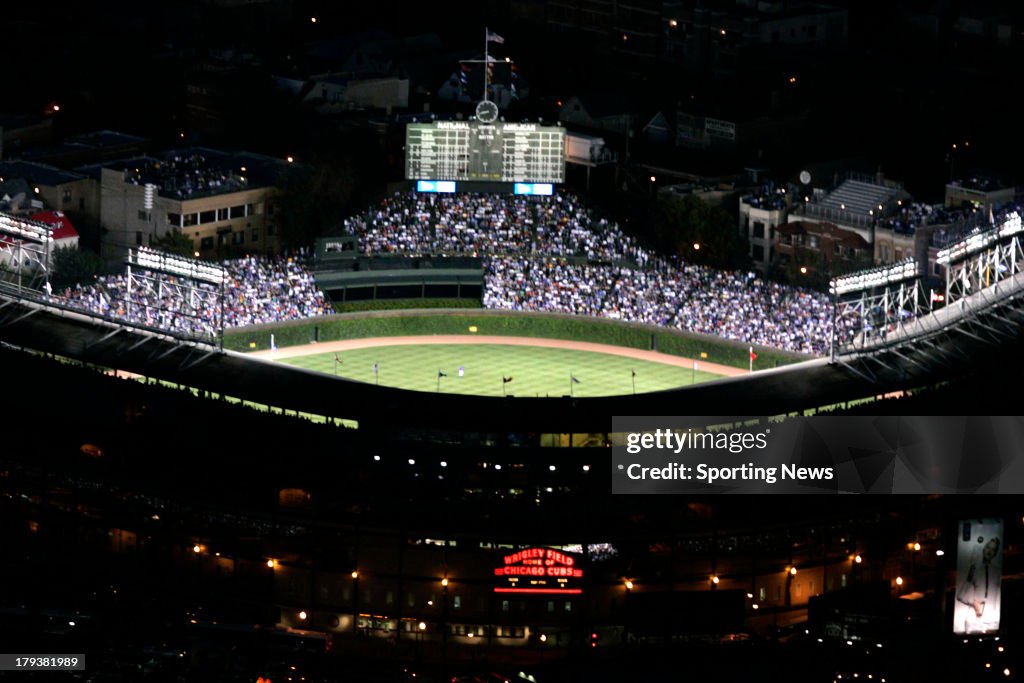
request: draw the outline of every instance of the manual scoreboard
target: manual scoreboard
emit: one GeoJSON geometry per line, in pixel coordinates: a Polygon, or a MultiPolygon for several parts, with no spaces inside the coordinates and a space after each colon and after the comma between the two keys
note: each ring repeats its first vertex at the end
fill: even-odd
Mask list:
{"type": "Polygon", "coordinates": [[[495,123],[444,121],[425,124],[409,124],[406,133],[406,178],[410,180],[499,182],[516,183],[563,183],[565,173],[565,131],[561,127],[527,123],[495,123]]]}

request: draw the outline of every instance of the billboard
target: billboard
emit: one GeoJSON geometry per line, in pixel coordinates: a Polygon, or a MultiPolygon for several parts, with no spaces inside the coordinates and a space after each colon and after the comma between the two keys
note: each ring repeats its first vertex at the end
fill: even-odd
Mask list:
{"type": "Polygon", "coordinates": [[[425,124],[408,124],[406,131],[406,179],[433,181],[474,181],[528,183],[563,183],[565,174],[566,140],[564,128],[530,123],[499,123],[488,124],[477,121],[439,121],[425,124]]]}
{"type": "Polygon", "coordinates": [[[501,563],[493,570],[498,583],[493,590],[497,593],[556,594],[578,595],[582,593],[583,570],[578,566],[577,558],[569,554],[550,548],[539,548],[535,547],[522,550],[503,557],[501,563]]]}
{"type": "Polygon", "coordinates": [[[959,523],[956,586],[953,631],[957,634],[986,634],[998,632],[1000,621],[1000,596],[1002,568],[1003,522],[997,519],[963,520],[959,523]]]}

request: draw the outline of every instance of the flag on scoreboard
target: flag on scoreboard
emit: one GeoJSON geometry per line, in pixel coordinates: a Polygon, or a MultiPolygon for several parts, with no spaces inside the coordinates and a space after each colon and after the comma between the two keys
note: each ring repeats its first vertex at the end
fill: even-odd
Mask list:
{"type": "Polygon", "coordinates": [[[447,374],[443,372],[443,371],[439,369],[438,372],[438,378],[447,377],[447,374]]]}
{"type": "Polygon", "coordinates": [[[580,380],[573,375],[571,375],[571,381],[576,384],[581,383],[580,380]]]}
{"type": "Polygon", "coordinates": [[[343,362],[339,357],[337,353],[336,353],[334,357],[335,362],[341,364],[339,363],[343,363],[343,362]]]}
{"type": "Polygon", "coordinates": [[[506,384],[514,380],[512,376],[505,377],[503,376],[502,380],[504,385],[505,384],[506,384]]]}
{"type": "Polygon", "coordinates": [[[458,371],[458,377],[464,377],[465,371],[465,370],[464,366],[459,366],[458,371]]]}
{"type": "Polygon", "coordinates": [[[758,356],[753,350],[752,346],[749,347],[749,352],[750,360],[752,361],[757,360],[758,356]]]}
{"type": "Polygon", "coordinates": [[[504,38],[501,36],[488,30],[486,34],[486,38],[487,42],[491,42],[499,44],[504,44],[504,38]]]}
{"type": "Polygon", "coordinates": [[[372,370],[375,375],[378,374],[379,370],[379,362],[374,362],[372,370]]]}

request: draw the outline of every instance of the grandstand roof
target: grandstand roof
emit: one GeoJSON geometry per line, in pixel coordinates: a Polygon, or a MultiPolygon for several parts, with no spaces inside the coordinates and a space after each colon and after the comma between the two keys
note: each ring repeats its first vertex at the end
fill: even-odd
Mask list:
{"type": "Polygon", "coordinates": [[[900,190],[893,187],[857,180],[846,180],[821,200],[819,204],[865,216],[870,215],[877,215],[880,206],[885,207],[888,203],[901,195],[900,190]]]}
{"type": "Polygon", "coordinates": [[[37,221],[54,226],[54,230],[52,236],[54,240],[68,239],[78,237],[78,233],[69,219],[63,212],[57,211],[47,211],[35,213],[31,215],[31,219],[37,221]]]}

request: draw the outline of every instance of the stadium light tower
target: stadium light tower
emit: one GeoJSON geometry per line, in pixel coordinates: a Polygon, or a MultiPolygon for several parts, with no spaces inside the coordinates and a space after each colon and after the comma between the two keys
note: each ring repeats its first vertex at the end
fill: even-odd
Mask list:
{"type": "Polygon", "coordinates": [[[983,232],[975,232],[940,250],[937,255],[937,262],[946,268],[945,294],[944,298],[947,309],[951,314],[955,304],[960,311],[964,310],[969,296],[991,289],[992,295],[999,295],[1002,282],[1018,274],[1024,264],[1024,244],[1021,239],[1024,232],[1024,223],[1018,213],[1014,212],[998,224],[983,232]]]}
{"type": "Polygon", "coordinates": [[[226,269],[218,265],[144,247],[129,251],[126,263],[127,282],[124,305],[128,320],[144,325],[165,328],[186,336],[218,341],[222,351],[224,342],[226,269]]]}
{"type": "Polygon", "coordinates": [[[833,296],[833,309],[831,355],[833,363],[841,355],[887,344],[890,333],[899,332],[924,312],[920,286],[920,272],[917,260],[910,258],[892,265],[865,270],[832,279],[830,283],[830,292],[833,296]]]}
{"type": "Polygon", "coordinates": [[[26,272],[31,273],[29,288],[35,290],[41,287],[49,294],[50,290],[49,281],[53,241],[53,227],[40,222],[29,220],[7,214],[0,214],[0,283],[16,283],[17,293],[22,294],[24,285],[23,278],[26,272]]]}

